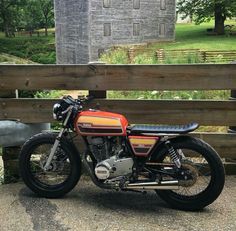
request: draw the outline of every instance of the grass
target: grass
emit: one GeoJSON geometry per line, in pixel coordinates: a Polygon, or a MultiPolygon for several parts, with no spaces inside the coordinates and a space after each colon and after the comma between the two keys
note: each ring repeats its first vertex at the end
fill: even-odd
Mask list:
{"type": "MultiPolygon", "coordinates": [[[[236,36],[230,36],[228,34],[221,36],[210,36],[206,34],[206,28],[213,28],[213,22],[210,22],[199,25],[189,24],[176,24],[176,38],[175,42],[155,43],[148,44],[148,47],[154,50],[161,49],[192,49],[215,50],[236,50],[236,36]]],[[[36,34],[31,37],[28,35],[23,35],[16,33],[16,38],[5,38],[3,33],[0,33],[0,53],[5,53],[23,58],[28,59],[34,62],[45,64],[52,64],[56,63],[55,40],[55,35],[54,37],[55,29],[53,28],[48,29],[49,35],[48,37],[43,36],[44,29],[37,30],[41,33],[39,38],[36,34]]],[[[101,61],[113,64],[126,64],[129,62],[125,48],[121,48],[111,52],[102,56],[101,61]]],[[[136,64],[155,64],[157,59],[149,57],[144,54],[141,54],[136,56],[134,62],[136,64]]],[[[194,63],[198,62],[196,57],[189,57],[183,62],[194,63]]],[[[167,60],[167,63],[180,63],[180,60],[167,60]]],[[[236,21],[227,21],[226,24],[235,25],[236,27],[236,21]]]]}
{"type": "MultiPolygon", "coordinates": [[[[190,24],[177,24],[176,27],[176,37],[175,42],[169,43],[154,43],[150,45],[150,48],[159,49],[159,48],[168,49],[192,49],[215,50],[236,50],[236,36],[230,36],[226,31],[226,35],[218,36],[211,36],[207,35],[206,30],[209,28],[213,28],[213,22],[208,22],[210,23],[204,23],[200,25],[190,24]]],[[[227,21],[226,24],[234,24],[236,27],[236,21],[227,21]]]]}
{"type": "Polygon", "coordinates": [[[55,37],[52,35],[45,37],[46,36],[38,37],[20,36],[13,38],[6,38],[1,35],[0,38],[0,53],[5,53],[19,57],[24,59],[28,59],[34,62],[45,64],[52,64],[56,63],[56,57],[55,46],[53,45],[55,41],[55,37]]]}
{"type": "Polygon", "coordinates": [[[3,53],[0,53],[0,63],[13,64],[34,64],[34,62],[30,61],[31,60],[21,58],[11,55],[3,53]]]}
{"type": "MultiPolygon", "coordinates": [[[[236,50],[236,35],[230,36],[228,32],[226,35],[218,36],[211,36],[207,35],[207,28],[213,28],[213,21],[208,23],[204,23],[200,25],[190,24],[176,24],[176,38],[174,42],[161,42],[151,43],[146,46],[152,50],[153,48],[153,53],[159,49],[171,50],[176,49],[198,49],[210,51],[211,50],[236,50]]],[[[111,50],[106,54],[104,54],[100,59],[104,62],[114,64],[125,64],[129,63],[127,52],[127,48],[132,47],[132,45],[115,50],[111,50]]],[[[134,59],[133,64],[156,64],[157,62],[156,58],[149,55],[145,53],[138,54],[134,59]]],[[[199,58],[195,55],[189,55],[188,57],[175,59],[166,59],[166,64],[191,63],[199,63],[199,58]]],[[[235,25],[236,29],[236,21],[227,21],[226,24],[235,25]]],[[[222,61],[220,57],[217,62],[221,63],[222,61]]]]}
{"type": "MultiPolygon", "coordinates": [[[[48,28],[48,33],[55,33],[55,28],[48,28]]],[[[45,31],[45,29],[38,29],[37,32],[44,33],[45,31]]]]}
{"type": "MultiPolygon", "coordinates": [[[[236,36],[230,36],[227,34],[223,36],[210,36],[206,34],[206,30],[213,27],[213,22],[205,23],[201,25],[187,24],[180,24],[176,25],[176,38],[175,42],[161,43],[152,43],[147,46],[155,51],[160,48],[165,49],[194,49],[217,50],[236,50],[236,36]]],[[[171,99],[182,100],[180,99],[189,100],[227,100],[230,95],[230,91],[108,91],[108,98],[115,99],[171,99]]],[[[128,64],[127,49],[123,47],[116,50],[112,50],[108,53],[103,55],[101,59],[104,62],[114,64],[128,64]]],[[[157,63],[156,57],[151,57],[147,53],[142,53],[137,55],[134,59],[134,64],[153,64],[157,63]]],[[[190,63],[198,63],[198,57],[189,54],[189,58],[187,55],[186,60],[180,58],[175,60],[171,59],[167,59],[166,62],[167,64],[190,63]]],[[[232,21],[228,21],[226,24],[236,24],[236,22],[232,21]]],[[[221,62],[220,58],[218,62],[221,62]]]]}

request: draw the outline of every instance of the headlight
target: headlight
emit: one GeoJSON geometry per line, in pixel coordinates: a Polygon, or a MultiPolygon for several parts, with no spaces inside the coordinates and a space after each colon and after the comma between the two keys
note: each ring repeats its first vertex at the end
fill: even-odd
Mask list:
{"type": "Polygon", "coordinates": [[[53,118],[56,120],[61,121],[63,119],[62,116],[62,108],[60,104],[59,103],[55,103],[57,104],[54,104],[53,109],[53,118]]]}

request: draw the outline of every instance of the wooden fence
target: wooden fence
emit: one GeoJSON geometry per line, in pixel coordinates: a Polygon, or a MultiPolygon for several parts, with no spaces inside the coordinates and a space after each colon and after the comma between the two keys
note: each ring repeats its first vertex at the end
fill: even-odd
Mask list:
{"type": "Polygon", "coordinates": [[[170,50],[160,49],[156,50],[149,48],[144,48],[141,47],[137,48],[132,48],[128,49],[127,53],[129,60],[130,63],[133,63],[135,59],[138,55],[142,55],[143,57],[150,58],[157,60],[158,63],[175,62],[175,61],[179,62],[194,63],[229,63],[236,60],[236,50],[227,51],[225,50],[219,50],[209,51],[197,49],[180,49],[170,50]]]}
{"type": "MultiPolygon", "coordinates": [[[[103,92],[109,90],[120,90],[124,91],[129,90],[157,90],[161,91],[166,90],[236,90],[236,64],[230,64],[215,65],[211,64],[206,64],[204,65],[0,65],[0,91],[7,91],[15,89],[28,90],[89,90],[95,92],[103,92]]],[[[236,126],[236,100],[219,100],[215,101],[209,100],[127,100],[95,99],[90,106],[100,104],[101,110],[108,110],[126,115],[130,123],[184,124],[190,122],[195,121],[204,126],[236,126]]],[[[46,99],[12,99],[0,98],[0,120],[17,120],[26,123],[52,122],[52,105],[58,100],[46,99]]],[[[236,159],[236,134],[222,133],[195,133],[194,135],[202,138],[213,146],[223,158],[232,158],[236,159]]]]}

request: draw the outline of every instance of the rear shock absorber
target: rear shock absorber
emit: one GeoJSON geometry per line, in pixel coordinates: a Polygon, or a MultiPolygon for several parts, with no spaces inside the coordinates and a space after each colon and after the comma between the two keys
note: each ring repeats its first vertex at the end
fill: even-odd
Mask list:
{"type": "Polygon", "coordinates": [[[181,162],[179,157],[178,156],[178,155],[171,144],[170,141],[166,141],[165,144],[168,150],[169,154],[169,155],[171,159],[175,164],[177,167],[178,168],[182,167],[181,166],[181,162]]]}

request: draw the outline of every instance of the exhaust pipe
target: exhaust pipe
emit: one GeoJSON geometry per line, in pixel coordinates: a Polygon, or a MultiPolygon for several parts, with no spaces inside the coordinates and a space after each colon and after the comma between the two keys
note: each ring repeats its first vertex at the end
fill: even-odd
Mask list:
{"type": "Polygon", "coordinates": [[[177,180],[173,180],[171,181],[162,181],[158,183],[157,182],[153,182],[137,183],[132,183],[127,185],[126,188],[126,189],[147,190],[175,190],[179,189],[179,185],[177,180]]]}

